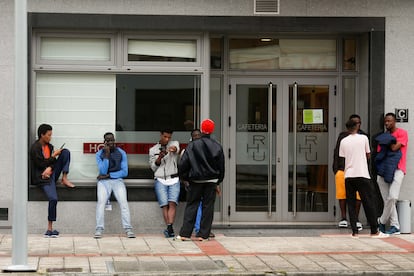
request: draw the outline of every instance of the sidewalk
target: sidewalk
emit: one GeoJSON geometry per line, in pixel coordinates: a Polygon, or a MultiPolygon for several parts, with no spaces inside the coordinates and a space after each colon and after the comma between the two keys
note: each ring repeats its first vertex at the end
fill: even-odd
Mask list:
{"type": "MultiPolygon", "coordinates": [[[[364,230],[358,239],[351,238],[349,229],[328,231],[320,230],[315,233],[306,229],[292,230],[293,235],[280,234],[277,230],[268,230],[263,234],[252,231],[253,237],[245,233],[241,235],[235,231],[233,236],[231,230],[223,231],[215,229],[216,237],[207,242],[191,241],[181,241],[164,238],[162,234],[138,234],[134,240],[118,235],[104,235],[102,239],[95,240],[91,235],[62,235],[58,238],[45,238],[41,235],[29,234],[28,239],[28,266],[38,269],[36,273],[0,273],[11,275],[38,275],[42,274],[59,275],[216,275],[364,275],[414,275],[414,234],[404,234],[383,239],[370,238],[368,231],[364,230]],[[304,235],[297,234],[302,231],[304,235]]],[[[0,267],[4,269],[12,265],[12,234],[0,234],[0,267]]]]}

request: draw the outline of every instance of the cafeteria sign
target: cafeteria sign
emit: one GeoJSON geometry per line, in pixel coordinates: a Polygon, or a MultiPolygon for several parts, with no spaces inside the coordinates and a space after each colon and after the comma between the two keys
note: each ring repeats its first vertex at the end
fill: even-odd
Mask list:
{"type": "Polygon", "coordinates": [[[303,124],[322,124],[323,122],[323,109],[304,109],[303,112],[303,124]]]}

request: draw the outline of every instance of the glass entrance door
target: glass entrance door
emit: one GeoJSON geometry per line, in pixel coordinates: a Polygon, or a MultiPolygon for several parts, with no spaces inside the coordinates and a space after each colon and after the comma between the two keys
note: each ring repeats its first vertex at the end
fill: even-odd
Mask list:
{"type": "Polygon", "coordinates": [[[332,175],[329,178],[329,158],[334,147],[330,145],[332,139],[330,139],[331,127],[329,121],[333,126],[333,115],[330,114],[330,106],[334,104],[329,96],[334,94],[334,84],[332,80],[328,79],[304,79],[288,84],[289,128],[289,135],[288,180],[289,186],[288,211],[291,215],[292,220],[299,221],[304,220],[325,221],[334,220],[333,212],[334,200],[333,198],[334,185],[327,185],[334,182],[332,175]]]}
{"type": "Polygon", "coordinates": [[[231,92],[229,96],[230,162],[229,178],[230,184],[229,204],[228,209],[229,221],[294,222],[317,221],[333,221],[333,192],[329,188],[329,179],[328,166],[331,144],[329,121],[331,116],[329,107],[333,104],[329,96],[334,87],[334,82],[328,79],[317,80],[313,79],[296,81],[285,78],[264,79],[260,78],[234,78],[230,80],[231,92]]]}
{"type": "Polygon", "coordinates": [[[280,100],[281,82],[276,80],[269,80],[233,79],[231,83],[232,92],[230,97],[231,109],[231,117],[234,122],[230,125],[231,132],[232,148],[230,182],[235,184],[231,186],[230,211],[232,220],[238,220],[267,221],[276,219],[278,210],[277,185],[280,181],[279,169],[275,157],[278,150],[278,131],[280,127],[277,122],[278,112],[278,104],[280,100]]]}

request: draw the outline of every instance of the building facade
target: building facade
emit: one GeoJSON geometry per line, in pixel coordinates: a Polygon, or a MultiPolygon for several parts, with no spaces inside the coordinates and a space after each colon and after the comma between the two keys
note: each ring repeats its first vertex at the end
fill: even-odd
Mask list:
{"type": "MultiPolygon", "coordinates": [[[[70,179],[78,186],[74,191],[59,187],[58,221],[55,226],[65,233],[88,233],[93,231],[95,223],[96,185],[96,169],[94,152],[102,146],[103,134],[108,131],[114,132],[118,143],[127,151],[129,161],[128,194],[134,227],[141,231],[162,231],[162,219],[153,189],[153,182],[148,160],[148,148],[159,140],[159,129],[170,128],[174,130],[173,137],[184,146],[188,143],[191,129],[198,127],[201,120],[210,116],[216,123],[215,139],[221,142],[226,154],[226,176],[222,186],[223,193],[216,203],[215,226],[260,225],[283,226],[336,225],[339,215],[331,166],[336,139],[350,114],[361,114],[363,129],[372,136],[382,131],[381,119],[386,112],[398,112],[402,120],[398,125],[412,134],[414,127],[408,116],[413,97],[409,91],[414,85],[412,65],[414,58],[413,47],[414,7],[413,1],[314,1],[310,0],[168,1],[98,1],[94,0],[70,1],[28,0],[28,54],[29,144],[36,140],[36,129],[40,123],[49,123],[54,127],[52,144],[59,146],[64,143],[72,152],[70,179]]],[[[1,148],[0,185],[3,192],[0,198],[4,228],[11,225],[13,180],[14,112],[14,58],[14,2],[0,0],[3,39],[0,45],[0,96],[3,107],[0,113],[5,147],[1,148]]],[[[46,222],[47,203],[39,188],[28,185],[29,232],[41,232],[46,222]]],[[[114,209],[106,215],[108,233],[120,231],[119,211],[114,203],[114,209]]],[[[399,197],[414,200],[411,174],[409,168],[399,197]]],[[[407,163],[410,168],[413,161],[413,152],[409,146],[407,163]]],[[[178,208],[177,225],[181,223],[183,204],[178,208]]]]}

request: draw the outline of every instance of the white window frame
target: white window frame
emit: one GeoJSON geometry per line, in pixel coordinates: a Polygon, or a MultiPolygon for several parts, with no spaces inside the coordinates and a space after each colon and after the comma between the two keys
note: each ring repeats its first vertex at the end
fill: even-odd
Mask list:
{"type": "Polygon", "coordinates": [[[116,33],[110,32],[76,32],[72,31],[64,32],[46,32],[48,31],[36,32],[35,30],[33,37],[32,46],[34,55],[33,59],[34,69],[56,69],[72,67],[74,66],[81,67],[86,67],[92,70],[97,70],[101,69],[110,70],[115,68],[116,64],[116,53],[117,49],[116,37],[117,39],[116,33]],[[65,38],[69,39],[72,38],[76,39],[83,38],[92,38],[109,39],[110,43],[110,56],[109,60],[62,60],[49,60],[41,59],[41,41],[43,37],[60,38],[65,38]]]}
{"type": "Polygon", "coordinates": [[[123,67],[127,70],[131,68],[141,67],[162,68],[169,68],[170,71],[173,68],[185,68],[190,70],[195,71],[201,70],[202,66],[202,34],[192,34],[188,35],[176,34],[146,34],[148,35],[141,34],[123,33],[123,37],[122,41],[123,45],[123,67]],[[181,40],[185,41],[192,40],[196,40],[196,62],[167,62],[153,61],[155,62],[147,61],[128,61],[128,39],[145,40],[173,40],[177,41],[181,40]]]}

